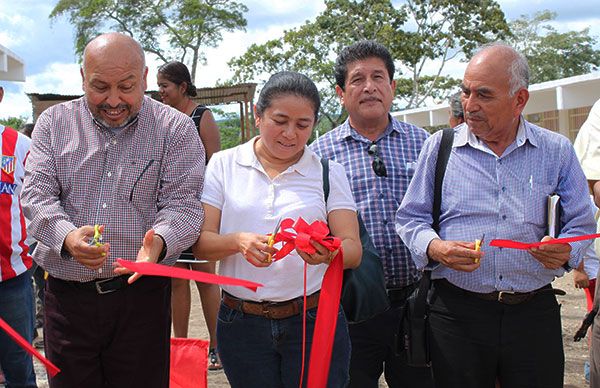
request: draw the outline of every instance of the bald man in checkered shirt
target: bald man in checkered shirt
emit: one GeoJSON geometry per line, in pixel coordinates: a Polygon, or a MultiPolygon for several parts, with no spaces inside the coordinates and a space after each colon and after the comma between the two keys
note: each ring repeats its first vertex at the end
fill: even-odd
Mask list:
{"type": "Polygon", "coordinates": [[[138,43],[126,35],[111,33],[94,38],[85,48],[81,72],[85,97],[54,106],[44,111],[36,123],[23,194],[23,207],[31,220],[30,229],[38,244],[33,258],[49,273],[45,299],[45,333],[46,355],[63,371],[50,380],[50,387],[169,387],[170,297],[170,279],[156,277],[140,277],[115,264],[116,258],[172,264],[180,253],[197,239],[204,217],[198,194],[203,185],[205,154],[192,120],[186,115],[145,96],[147,70],[143,51],[138,43]],[[95,225],[102,225],[103,245],[90,244],[95,225]]]}

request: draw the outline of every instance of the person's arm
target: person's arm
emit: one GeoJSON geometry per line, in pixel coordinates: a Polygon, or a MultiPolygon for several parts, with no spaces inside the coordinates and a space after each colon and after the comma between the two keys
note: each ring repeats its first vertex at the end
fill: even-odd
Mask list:
{"type": "Polygon", "coordinates": [[[192,248],[195,257],[201,257],[213,261],[217,261],[240,252],[244,258],[253,265],[259,267],[266,267],[270,265],[268,258],[268,254],[273,254],[278,251],[274,248],[268,246],[268,236],[259,234],[242,232],[225,234],[219,234],[221,216],[221,211],[217,208],[204,203],[205,221],[198,239],[192,248]]]}
{"type": "Polygon", "coordinates": [[[589,287],[589,282],[590,280],[584,269],[584,262],[585,258],[584,258],[578,268],[574,269],[573,272],[573,280],[575,288],[579,288],[581,289],[589,287]]]}
{"type": "Polygon", "coordinates": [[[328,216],[328,222],[331,234],[336,237],[340,238],[342,241],[344,264],[344,268],[355,268],[360,265],[362,254],[362,247],[360,239],[357,213],[350,210],[341,209],[331,211],[328,216]]]}
{"type": "Polygon", "coordinates": [[[593,191],[594,201],[596,206],[600,207],[600,181],[597,181],[593,186],[593,191]]]}
{"type": "Polygon", "coordinates": [[[200,123],[200,137],[205,149],[206,155],[206,162],[211,158],[212,154],[220,150],[221,149],[220,136],[220,132],[216,122],[212,113],[210,110],[206,110],[202,116],[200,123]]]}
{"type": "Polygon", "coordinates": [[[166,247],[166,258],[173,258],[193,244],[199,235],[204,219],[204,212],[198,193],[202,192],[204,181],[205,162],[203,146],[196,133],[196,129],[191,120],[184,120],[174,119],[170,142],[167,146],[166,153],[161,164],[160,179],[157,196],[157,213],[151,229],[162,238],[166,247]]]}
{"type": "MultiPolygon", "coordinates": [[[[563,224],[559,237],[572,237],[595,233],[596,225],[593,215],[590,209],[590,203],[587,182],[573,148],[568,140],[564,139],[560,149],[558,161],[560,168],[556,192],[560,196],[562,213],[561,220],[563,224]]],[[[577,268],[581,261],[585,249],[590,243],[589,239],[565,244],[549,244],[530,249],[529,253],[547,269],[558,269],[567,264],[571,268],[577,268]]],[[[547,241],[553,239],[545,235],[541,241],[547,241]]]]}
{"type": "MultiPolygon", "coordinates": [[[[21,203],[25,217],[30,220],[28,231],[35,239],[55,251],[57,255],[61,254],[66,235],[78,228],[71,222],[60,201],[61,184],[57,175],[56,163],[52,147],[53,142],[51,130],[53,126],[50,109],[41,115],[37,121],[28,158],[25,169],[26,170],[23,190],[21,194],[21,203]]],[[[52,115],[59,114],[54,111],[52,115]]]]}
{"type": "Polygon", "coordinates": [[[433,207],[433,197],[436,162],[441,139],[441,131],[427,139],[419,156],[415,173],[397,212],[395,226],[397,232],[411,252],[417,268],[422,270],[431,259],[455,270],[471,272],[479,267],[480,260],[483,256],[483,252],[475,250],[475,242],[457,241],[448,241],[442,240],[432,227],[433,221],[432,211],[433,207]]]}

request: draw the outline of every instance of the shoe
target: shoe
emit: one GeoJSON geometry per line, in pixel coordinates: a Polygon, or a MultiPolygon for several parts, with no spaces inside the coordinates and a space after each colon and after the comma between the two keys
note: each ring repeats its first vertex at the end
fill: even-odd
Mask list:
{"type": "Polygon", "coordinates": [[[0,385],[3,386],[4,386],[6,381],[5,382],[5,378],[3,373],[0,369],[0,385]]]}
{"type": "Polygon", "coordinates": [[[211,348],[209,351],[208,356],[209,365],[208,366],[208,370],[221,370],[223,367],[221,363],[217,352],[215,348],[211,348]]]}

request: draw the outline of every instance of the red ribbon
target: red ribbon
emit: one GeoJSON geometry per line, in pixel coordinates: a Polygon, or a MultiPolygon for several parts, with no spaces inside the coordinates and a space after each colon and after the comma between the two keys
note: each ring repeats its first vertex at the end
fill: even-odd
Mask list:
{"type": "Polygon", "coordinates": [[[167,277],[193,280],[211,284],[242,286],[254,291],[263,286],[262,284],[241,279],[223,276],[197,271],[157,264],[146,262],[133,262],[119,258],[117,262],[122,266],[140,274],[150,276],[162,276],[167,277]]]}
{"type": "Polygon", "coordinates": [[[316,221],[309,225],[305,220],[300,217],[297,221],[288,218],[281,221],[281,231],[275,235],[275,242],[282,242],[284,243],[281,249],[273,255],[274,260],[278,260],[286,256],[294,249],[298,249],[309,254],[314,254],[316,251],[311,241],[316,242],[324,246],[331,251],[338,249],[341,245],[341,240],[336,237],[329,236],[329,229],[326,223],[320,221],[316,221]],[[291,229],[295,232],[295,234],[286,230],[291,229]]]}
{"type": "Polygon", "coordinates": [[[326,387],[329,371],[340,303],[341,289],[343,277],[343,251],[341,247],[326,271],[322,285],[314,331],[309,364],[307,388],[319,388],[326,387]]]}
{"type": "Polygon", "coordinates": [[[0,327],[20,346],[30,354],[35,357],[44,364],[49,374],[53,377],[60,372],[60,369],[34,349],[29,342],[20,335],[1,318],[0,319],[0,327]]]}
{"type": "Polygon", "coordinates": [[[285,245],[273,256],[275,260],[281,259],[295,249],[311,254],[316,252],[312,242],[316,242],[324,246],[330,251],[338,250],[338,252],[326,270],[322,284],[314,330],[308,370],[307,388],[319,388],[326,387],[329,373],[334,339],[340,303],[341,289],[343,277],[343,252],[340,239],[329,235],[330,231],[326,223],[317,220],[310,225],[300,217],[295,223],[292,219],[284,219],[281,224],[281,231],[275,235],[275,242],[283,241],[285,245]]]}
{"type": "Polygon", "coordinates": [[[539,242],[527,243],[510,240],[496,239],[492,240],[489,244],[490,246],[514,249],[527,250],[531,248],[542,246],[542,245],[566,243],[592,239],[599,238],[600,234],[590,234],[588,235],[569,237],[560,238],[539,242]]]}

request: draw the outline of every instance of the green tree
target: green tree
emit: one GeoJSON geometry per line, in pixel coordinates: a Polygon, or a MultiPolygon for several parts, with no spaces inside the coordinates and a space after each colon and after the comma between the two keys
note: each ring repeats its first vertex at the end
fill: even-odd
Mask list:
{"type": "Polygon", "coordinates": [[[146,52],[154,54],[164,62],[174,59],[190,64],[192,79],[195,79],[197,64],[206,60],[202,47],[216,47],[221,41],[223,31],[245,30],[247,22],[243,14],[248,10],[246,6],[238,2],[230,0],[59,0],[50,15],[51,20],[66,14],[76,30],[75,37],[76,52],[80,57],[87,42],[100,33],[108,31],[118,31],[128,34],[138,40],[146,52]]]}
{"type": "Polygon", "coordinates": [[[23,117],[9,117],[4,119],[0,119],[0,124],[4,125],[5,126],[10,127],[16,130],[20,130],[22,126],[26,123],[26,119],[23,117]]]}
{"type": "Polygon", "coordinates": [[[441,75],[445,64],[462,52],[469,54],[477,46],[487,41],[502,38],[508,33],[508,27],[501,9],[495,1],[489,0],[410,0],[396,7],[390,0],[325,0],[326,9],[312,21],[308,21],[298,28],[285,31],[283,37],[271,40],[261,45],[253,44],[242,56],[232,59],[229,63],[234,70],[233,82],[259,81],[264,75],[283,70],[292,70],[304,73],[319,85],[323,102],[321,112],[321,127],[335,127],[345,118],[334,91],[335,83],[333,69],[336,56],[343,47],[363,39],[377,40],[388,48],[397,62],[398,74],[407,75],[398,82],[397,96],[406,108],[423,106],[427,99],[433,97],[445,98],[450,88],[456,85],[458,81],[441,75]],[[433,63],[438,65],[434,75],[426,74],[425,69],[433,63]]]}
{"type": "Polygon", "coordinates": [[[531,83],[536,83],[589,73],[600,66],[600,50],[593,49],[597,42],[596,38],[589,35],[589,27],[579,31],[570,31],[560,34],[550,23],[556,18],[557,14],[548,10],[544,10],[536,13],[531,17],[524,15],[510,23],[513,36],[508,42],[527,56],[530,68],[531,83]]]}
{"type": "Polygon", "coordinates": [[[239,114],[232,112],[226,112],[219,108],[211,107],[213,113],[217,119],[216,121],[220,132],[221,140],[221,148],[222,150],[234,147],[240,144],[241,140],[241,127],[239,114]]]}

